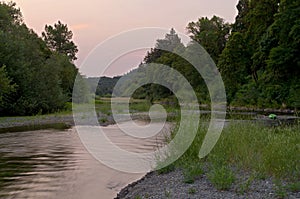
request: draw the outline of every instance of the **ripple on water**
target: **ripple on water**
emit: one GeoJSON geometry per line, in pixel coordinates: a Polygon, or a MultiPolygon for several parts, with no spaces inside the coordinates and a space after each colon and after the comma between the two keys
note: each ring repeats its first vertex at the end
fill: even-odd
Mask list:
{"type": "MultiPolygon", "coordinates": [[[[73,198],[113,198],[121,188],[134,181],[142,177],[145,174],[129,174],[120,172],[109,168],[96,161],[86,150],[82,145],[74,129],[64,130],[65,131],[51,130],[43,130],[22,132],[0,133],[0,197],[7,198],[73,198]]],[[[163,136],[159,135],[148,139],[136,139],[124,134],[115,125],[107,127],[105,131],[107,135],[115,144],[124,149],[134,152],[149,152],[157,149],[158,144],[163,142],[163,136]]]]}

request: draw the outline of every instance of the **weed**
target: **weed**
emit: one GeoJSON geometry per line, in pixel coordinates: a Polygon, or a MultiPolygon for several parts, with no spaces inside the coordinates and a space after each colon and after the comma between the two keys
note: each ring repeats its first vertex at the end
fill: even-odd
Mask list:
{"type": "Polygon", "coordinates": [[[188,193],[191,194],[195,194],[196,193],[196,189],[194,188],[189,188],[188,193]]]}
{"type": "Polygon", "coordinates": [[[212,184],[219,190],[229,190],[235,180],[235,177],[233,173],[228,167],[224,166],[213,166],[212,170],[208,172],[208,177],[212,184]]]}
{"type": "Polygon", "coordinates": [[[276,179],[275,186],[275,194],[277,198],[281,199],[286,198],[287,194],[287,191],[285,187],[277,180],[276,179]]]}
{"type": "Polygon", "coordinates": [[[300,182],[295,182],[293,183],[292,183],[288,185],[288,189],[292,192],[300,192],[300,182]]]}
{"type": "Polygon", "coordinates": [[[208,158],[209,162],[219,161],[219,162],[227,165],[230,164],[249,171],[260,174],[261,178],[265,178],[270,175],[274,177],[282,179],[300,175],[299,164],[299,157],[300,129],[298,125],[281,127],[269,128],[260,126],[254,123],[232,123],[229,127],[224,129],[222,134],[218,142],[208,158]]]}
{"type": "Polygon", "coordinates": [[[160,174],[166,174],[171,172],[175,170],[175,165],[173,164],[171,164],[158,170],[156,171],[160,174]]]}
{"type": "Polygon", "coordinates": [[[194,183],[195,179],[202,174],[203,174],[203,171],[201,163],[198,161],[199,162],[187,163],[187,166],[186,164],[183,171],[184,177],[184,182],[187,183],[194,183]]]}
{"type": "Polygon", "coordinates": [[[171,198],[171,192],[169,190],[165,189],[165,195],[167,198],[171,198]]]}
{"type": "Polygon", "coordinates": [[[238,189],[237,192],[237,193],[242,195],[242,194],[246,193],[249,189],[252,183],[255,178],[255,175],[251,175],[248,179],[240,184],[238,189]]]}
{"type": "Polygon", "coordinates": [[[100,121],[101,123],[105,123],[109,120],[106,118],[101,118],[100,121]]]}

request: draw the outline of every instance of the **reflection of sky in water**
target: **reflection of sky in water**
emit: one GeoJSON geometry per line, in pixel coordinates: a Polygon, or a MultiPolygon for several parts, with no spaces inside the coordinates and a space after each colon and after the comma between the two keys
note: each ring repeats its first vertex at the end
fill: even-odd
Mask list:
{"type": "MultiPolygon", "coordinates": [[[[82,145],[75,131],[73,129],[64,131],[46,130],[22,132],[10,133],[0,133],[0,196],[11,198],[78,198],[99,198],[99,196],[106,198],[113,198],[121,188],[134,181],[142,177],[145,174],[127,174],[110,169],[94,159],[85,149],[82,145]]],[[[115,126],[106,127],[105,133],[109,134],[108,137],[120,147],[129,150],[137,152],[146,151],[151,151],[157,149],[158,139],[143,140],[133,139],[128,136],[122,135],[115,126]]]]}

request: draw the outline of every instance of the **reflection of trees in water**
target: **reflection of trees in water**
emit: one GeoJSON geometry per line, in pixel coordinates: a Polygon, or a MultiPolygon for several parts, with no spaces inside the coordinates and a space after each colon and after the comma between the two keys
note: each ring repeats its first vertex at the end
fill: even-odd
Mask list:
{"type": "Polygon", "coordinates": [[[0,148],[1,148],[0,155],[0,197],[4,196],[16,191],[29,189],[33,186],[38,187],[44,183],[49,183],[48,179],[54,179],[63,178],[63,172],[74,169],[77,162],[75,157],[76,151],[74,143],[72,141],[72,137],[66,132],[25,132],[19,133],[6,133],[1,135],[5,139],[1,139],[0,148]]]}

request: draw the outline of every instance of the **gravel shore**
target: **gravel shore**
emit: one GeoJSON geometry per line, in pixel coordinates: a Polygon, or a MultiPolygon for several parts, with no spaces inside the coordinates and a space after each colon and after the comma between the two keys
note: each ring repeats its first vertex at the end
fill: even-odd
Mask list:
{"type": "MultiPolygon", "coordinates": [[[[263,199],[280,198],[278,189],[271,178],[262,180],[254,180],[247,189],[241,192],[241,189],[247,178],[247,175],[238,174],[237,181],[229,191],[219,191],[212,185],[205,174],[201,175],[193,184],[184,183],[184,178],[182,170],[176,168],[176,170],[166,174],[159,174],[156,172],[150,172],[142,179],[129,185],[121,190],[115,199],[132,199],[136,198],[139,199],[143,198],[154,199],[163,199],[167,198],[182,199],[198,199],[202,198],[209,199],[236,199],[263,199]]],[[[300,192],[291,192],[288,191],[284,192],[285,198],[295,199],[300,197],[300,192]]]]}

